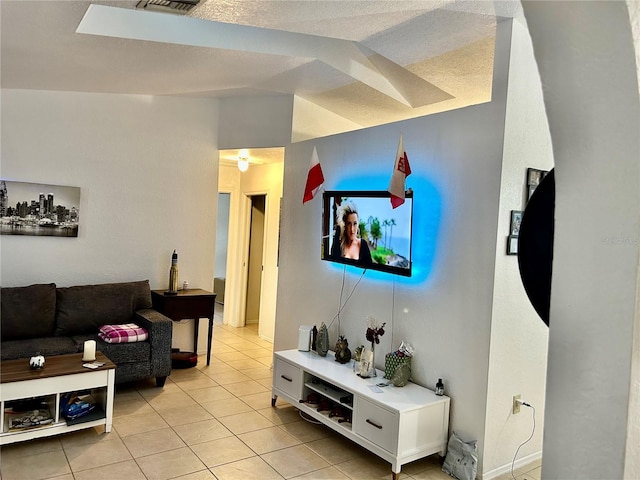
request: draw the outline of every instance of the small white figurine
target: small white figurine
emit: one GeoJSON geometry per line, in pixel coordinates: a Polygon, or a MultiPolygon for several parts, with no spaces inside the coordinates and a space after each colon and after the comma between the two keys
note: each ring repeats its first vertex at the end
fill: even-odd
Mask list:
{"type": "Polygon", "coordinates": [[[30,360],[29,364],[31,369],[40,369],[44,367],[45,363],[45,357],[41,355],[37,355],[30,358],[30,360]]]}

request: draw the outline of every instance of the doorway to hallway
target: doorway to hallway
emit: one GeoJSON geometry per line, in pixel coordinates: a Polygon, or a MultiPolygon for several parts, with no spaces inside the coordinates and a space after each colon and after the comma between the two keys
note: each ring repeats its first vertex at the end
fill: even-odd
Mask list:
{"type": "Polygon", "coordinates": [[[251,195],[249,197],[251,204],[251,210],[249,222],[249,233],[247,258],[248,258],[246,301],[245,316],[245,325],[252,324],[258,324],[260,319],[261,296],[262,286],[262,277],[264,269],[263,259],[264,245],[266,195],[251,195]]]}
{"type": "Polygon", "coordinates": [[[233,327],[252,326],[257,327],[259,337],[272,343],[275,335],[276,307],[278,283],[278,248],[284,165],[284,148],[248,149],[249,168],[243,171],[238,168],[239,150],[221,151],[218,184],[218,192],[222,194],[228,193],[230,197],[218,198],[218,228],[227,230],[227,235],[217,240],[216,251],[223,243],[226,247],[226,268],[222,268],[224,261],[216,255],[215,276],[224,279],[224,324],[233,327]],[[228,198],[228,215],[226,203],[228,198]],[[219,221],[224,217],[224,222],[219,221]]]}

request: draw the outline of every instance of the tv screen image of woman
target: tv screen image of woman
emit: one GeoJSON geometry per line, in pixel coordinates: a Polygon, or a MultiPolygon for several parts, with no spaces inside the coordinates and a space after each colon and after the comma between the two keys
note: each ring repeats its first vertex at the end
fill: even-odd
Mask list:
{"type": "Polygon", "coordinates": [[[322,239],[321,258],[328,261],[405,276],[412,276],[411,251],[413,192],[407,191],[405,204],[394,209],[390,201],[390,194],[386,191],[363,191],[323,191],[322,239]]]}
{"type": "Polygon", "coordinates": [[[345,202],[337,208],[336,216],[337,220],[335,227],[334,238],[331,253],[332,257],[339,257],[355,261],[358,265],[367,266],[372,263],[372,259],[370,249],[367,241],[360,236],[360,221],[357,209],[354,203],[350,202],[345,202]]]}

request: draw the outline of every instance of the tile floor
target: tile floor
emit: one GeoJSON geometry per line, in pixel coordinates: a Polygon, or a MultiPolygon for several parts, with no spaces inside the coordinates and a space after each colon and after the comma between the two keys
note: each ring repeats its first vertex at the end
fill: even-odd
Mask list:
{"type": "MultiPolygon", "coordinates": [[[[325,426],[312,424],[302,419],[295,408],[278,399],[275,409],[271,407],[272,344],[257,337],[257,325],[240,328],[225,326],[216,320],[211,365],[206,367],[206,357],[194,368],[173,371],[163,389],[156,388],[151,380],[118,387],[116,391],[113,428],[109,434],[98,428],[1,447],[0,452],[0,479],[5,480],[33,480],[44,479],[67,480],[153,480],[176,479],[189,480],[354,479],[392,479],[390,464],[345,439],[325,426]]],[[[404,466],[400,478],[404,480],[444,480],[452,478],[440,471],[440,458],[436,455],[404,466]]],[[[540,465],[536,464],[516,473],[518,480],[540,480],[540,465]]],[[[500,478],[511,479],[511,474],[500,478]]]]}

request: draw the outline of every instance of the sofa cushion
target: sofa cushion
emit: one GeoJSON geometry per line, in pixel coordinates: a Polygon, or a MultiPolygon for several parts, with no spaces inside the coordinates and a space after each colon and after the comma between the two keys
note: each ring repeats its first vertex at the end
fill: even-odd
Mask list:
{"type": "Polygon", "coordinates": [[[55,330],[56,296],[56,287],[54,283],[48,284],[39,284],[23,287],[2,288],[0,292],[1,298],[1,332],[3,341],[52,336],[55,330]]]}
{"type": "Polygon", "coordinates": [[[143,281],[77,286],[57,289],[56,319],[57,320],[55,335],[72,335],[86,333],[97,333],[100,326],[107,324],[114,324],[129,323],[135,311],[144,308],[151,308],[151,294],[148,280],[143,281]]]}
{"type": "Polygon", "coordinates": [[[55,337],[36,338],[19,340],[2,341],[2,347],[0,352],[0,356],[3,361],[21,358],[27,359],[38,354],[46,357],[56,355],[68,354],[82,352],[82,347],[79,351],[77,345],[71,338],[65,337],[55,337]]]}

